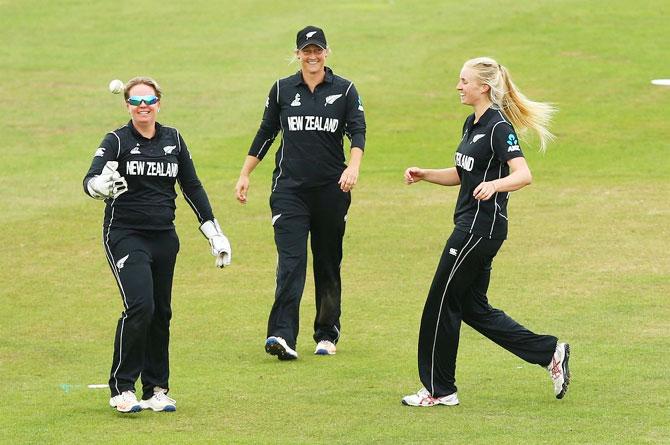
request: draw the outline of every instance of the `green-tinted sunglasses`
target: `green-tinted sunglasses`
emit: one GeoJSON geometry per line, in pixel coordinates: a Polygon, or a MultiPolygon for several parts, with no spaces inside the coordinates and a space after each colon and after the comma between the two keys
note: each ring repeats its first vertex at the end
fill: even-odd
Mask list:
{"type": "Polygon", "coordinates": [[[145,96],[131,96],[127,99],[127,103],[134,106],[139,106],[143,102],[147,105],[151,105],[156,104],[159,100],[157,96],[153,95],[147,95],[145,96]]]}

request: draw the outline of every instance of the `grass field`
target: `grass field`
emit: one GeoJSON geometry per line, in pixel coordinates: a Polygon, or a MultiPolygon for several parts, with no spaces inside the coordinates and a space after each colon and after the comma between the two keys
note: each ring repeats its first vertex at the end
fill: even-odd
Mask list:
{"type": "Polygon", "coordinates": [[[443,1],[235,2],[231,1],[139,2],[0,0],[0,132],[3,141],[0,208],[0,443],[285,443],[670,444],[670,273],[669,88],[650,86],[650,79],[670,76],[668,53],[670,6],[667,1],[443,1]],[[532,99],[554,102],[560,109],[553,128],[558,138],[544,156],[524,145],[535,183],[512,197],[509,239],[495,261],[489,300],[534,331],[551,333],[571,342],[573,381],[565,400],[555,401],[547,372],[520,360],[463,326],[457,376],[461,406],[413,410],[400,405],[400,396],[417,390],[416,345],[421,308],[444,243],[452,228],[452,212],[457,190],[428,185],[404,186],[400,179],[406,166],[450,167],[462,123],[471,108],[460,106],[455,87],[463,60],[489,54],[509,67],[518,86],[532,99]],[[368,142],[359,185],[354,192],[345,242],[343,335],[335,357],[312,356],[313,282],[307,279],[297,362],[281,363],[263,352],[266,318],[273,299],[275,256],[268,204],[272,155],[253,174],[249,205],[242,207],[235,202],[232,190],[272,82],[298,69],[287,64],[297,29],[311,23],[323,26],[333,50],[329,63],[337,73],[354,80],[367,108],[368,142]],[[142,74],[154,76],[164,88],[161,122],[181,128],[216,212],[234,247],[233,267],[217,270],[192,213],[181,196],[176,223],[182,244],[174,286],[170,384],[180,410],[173,414],[118,415],[107,406],[109,392],[85,387],[108,380],[114,330],[122,305],[100,245],[103,205],[84,196],[80,182],[104,133],[128,120],[120,98],[106,91],[109,80],[142,74]]]}

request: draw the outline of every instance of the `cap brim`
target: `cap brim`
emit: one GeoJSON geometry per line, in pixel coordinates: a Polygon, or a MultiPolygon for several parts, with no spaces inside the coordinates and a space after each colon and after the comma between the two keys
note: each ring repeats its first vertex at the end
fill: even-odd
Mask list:
{"type": "Polygon", "coordinates": [[[298,49],[301,50],[307,46],[311,44],[317,45],[318,46],[323,49],[327,49],[327,45],[323,42],[319,40],[313,39],[309,39],[301,45],[298,49]]]}

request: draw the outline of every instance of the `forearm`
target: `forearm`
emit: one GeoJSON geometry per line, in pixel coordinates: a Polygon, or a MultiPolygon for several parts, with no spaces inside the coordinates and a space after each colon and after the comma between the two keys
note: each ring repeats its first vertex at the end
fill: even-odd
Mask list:
{"type": "Polygon", "coordinates": [[[245,160],[242,169],[241,168],[240,176],[246,176],[248,177],[260,162],[261,160],[257,157],[249,155],[245,158],[245,160]]]}
{"type": "Polygon", "coordinates": [[[508,176],[490,181],[493,183],[496,192],[509,192],[519,190],[532,182],[532,178],[529,168],[522,168],[511,172],[508,176]]]}
{"type": "Polygon", "coordinates": [[[350,157],[348,165],[350,167],[355,167],[353,168],[360,169],[361,164],[364,151],[360,148],[356,147],[352,147],[350,151],[350,157]]]}
{"type": "Polygon", "coordinates": [[[424,175],[422,179],[428,182],[440,185],[448,186],[452,186],[459,185],[461,181],[459,176],[455,167],[452,167],[444,169],[423,169],[424,175]]]}

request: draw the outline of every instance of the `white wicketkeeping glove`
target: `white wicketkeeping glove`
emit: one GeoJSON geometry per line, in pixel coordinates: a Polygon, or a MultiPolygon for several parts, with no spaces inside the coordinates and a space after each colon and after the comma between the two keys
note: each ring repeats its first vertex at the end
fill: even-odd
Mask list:
{"type": "Polygon", "coordinates": [[[205,222],[200,227],[201,232],[206,236],[210,244],[212,255],[216,257],[215,265],[220,268],[230,265],[231,261],[231,247],[228,239],[222,232],[217,220],[213,219],[205,222]]]}
{"type": "Polygon", "coordinates": [[[119,172],[117,171],[118,165],[118,161],[108,161],[103,168],[101,174],[93,177],[87,182],[87,188],[91,196],[96,199],[116,198],[128,190],[126,179],[120,176],[119,172]]]}

